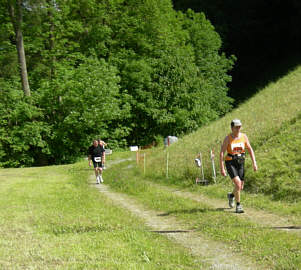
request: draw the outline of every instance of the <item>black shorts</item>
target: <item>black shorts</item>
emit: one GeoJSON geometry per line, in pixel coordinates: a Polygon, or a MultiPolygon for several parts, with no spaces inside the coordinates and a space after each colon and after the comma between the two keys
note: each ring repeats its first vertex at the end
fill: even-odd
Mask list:
{"type": "Polygon", "coordinates": [[[102,162],[103,161],[97,162],[95,161],[93,157],[92,160],[94,168],[99,167],[97,168],[102,168],[103,167],[102,162]]]}
{"type": "Polygon", "coordinates": [[[231,178],[232,179],[237,176],[239,176],[240,180],[243,181],[244,181],[244,163],[240,164],[235,160],[226,160],[225,162],[226,168],[228,173],[231,178]]]}
{"type": "Polygon", "coordinates": [[[93,161],[93,164],[94,168],[99,167],[97,168],[102,168],[103,166],[101,162],[97,162],[93,161]]]}

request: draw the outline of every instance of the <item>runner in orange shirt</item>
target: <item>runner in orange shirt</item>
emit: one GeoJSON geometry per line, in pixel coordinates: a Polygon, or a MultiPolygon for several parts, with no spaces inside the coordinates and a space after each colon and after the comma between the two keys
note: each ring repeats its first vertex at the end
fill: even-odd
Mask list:
{"type": "Polygon", "coordinates": [[[220,168],[222,176],[226,176],[226,173],[224,165],[224,160],[225,158],[225,163],[227,171],[232,180],[234,184],[234,189],[232,193],[228,193],[229,206],[232,208],[234,207],[234,197],[236,201],[236,213],[243,213],[244,211],[242,206],[240,203],[240,191],[243,190],[244,184],[244,171],[245,153],[245,149],[247,149],[251,157],[252,162],[254,171],[257,171],[257,166],[254,152],[246,135],[246,134],[240,132],[242,125],[240,119],[235,119],[231,121],[231,128],[232,132],[226,136],[223,143],[221,147],[220,156],[220,168]],[[226,150],[228,155],[224,158],[224,154],[226,150]]]}

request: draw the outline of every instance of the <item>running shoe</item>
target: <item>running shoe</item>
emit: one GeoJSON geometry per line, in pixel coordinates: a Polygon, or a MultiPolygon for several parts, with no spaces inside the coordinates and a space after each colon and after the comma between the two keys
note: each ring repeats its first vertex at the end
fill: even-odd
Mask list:
{"type": "Polygon", "coordinates": [[[98,175],[96,178],[96,184],[100,184],[100,177],[98,175]]]}
{"type": "Polygon", "coordinates": [[[230,208],[234,208],[234,196],[230,196],[232,195],[232,193],[228,193],[227,195],[229,202],[229,206],[230,208]]]}
{"type": "Polygon", "coordinates": [[[241,205],[237,205],[236,208],[236,213],[244,213],[244,211],[242,205],[240,204],[241,205]]]}
{"type": "Polygon", "coordinates": [[[104,182],[102,176],[100,174],[99,178],[101,183],[103,183],[104,182]]]}

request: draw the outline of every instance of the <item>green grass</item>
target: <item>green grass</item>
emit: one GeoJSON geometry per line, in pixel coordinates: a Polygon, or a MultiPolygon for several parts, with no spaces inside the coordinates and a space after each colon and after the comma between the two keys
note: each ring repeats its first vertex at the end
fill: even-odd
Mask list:
{"type": "MultiPolygon", "coordinates": [[[[229,124],[232,118],[240,118],[243,123],[243,132],[247,133],[255,151],[259,168],[258,172],[252,172],[249,159],[247,160],[246,189],[241,196],[245,206],[259,208],[281,216],[287,216],[301,222],[301,175],[299,150],[301,149],[301,67],[298,68],[278,81],[270,84],[252,98],[224,117],[183,138],[168,148],[169,158],[169,177],[166,179],[166,162],[167,150],[162,148],[153,149],[146,151],[145,176],[143,172],[143,160],[136,166],[135,153],[129,152],[115,153],[107,158],[109,163],[114,164],[105,171],[105,182],[118,192],[126,193],[148,208],[163,212],[168,216],[173,216],[206,237],[224,243],[235,252],[248,256],[268,269],[301,269],[301,241],[300,234],[284,232],[270,227],[264,227],[206,204],[178,196],[150,184],[151,181],[180,188],[187,188],[196,194],[200,193],[213,198],[225,198],[226,192],[233,188],[230,179],[218,176],[216,185],[212,183],[208,186],[195,186],[194,179],[201,174],[192,161],[199,152],[203,154],[206,178],[211,178],[211,165],[208,157],[210,148],[218,155],[221,142],[230,131],[229,124]]],[[[202,262],[204,258],[197,258],[190,255],[189,251],[173,243],[163,236],[149,231],[142,221],[129,213],[113,205],[111,201],[89,184],[89,176],[93,174],[92,170],[87,168],[87,162],[83,161],[74,165],[19,169],[0,169],[0,269],[206,269],[210,268],[202,262]]]]}
{"type": "MultiPolygon", "coordinates": [[[[254,147],[255,148],[259,171],[253,172],[251,165],[250,159],[247,160],[246,167],[246,179],[245,190],[242,195],[242,200],[246,206],[262,209],[281,215],[294,215],[301,223],[301,162],[297,149],[301,149],[301,113],[296,117],[283,123],[280,129],[271,136],[263,140],[254,147]]],[[[186,164],[184,159],[184,164],[178,168],[178,171],[185,170],[186,176],[182,178],[173,174],[167,179],[164,175],[164,169],[161,176],[157,174],[152,174],[157,171],[157,166],[152,166],[151,170],[146,166],[146,177],[151,181],[158,182],[162,184],[175,185],[188,188],[193,191],[214,198],[224,199],[226,193],[232,189],[231,179],[218,176],[217,180],[218,184],[206,186],[195,186],[194,179],[201,174],[198,169],[193,167],[189,168],[190,164],[186,164]]],[[[150,160],[153,155],[159,155],[153,150],[145,153],[150,160]]],[[[165,162],[163,158],[161,167],[163,168],[165,162]]],[[[187,163],[193,163],[193,160],[186,160],[187,163]]],[[[204,169],[211,171],[208,167],[204,169]]],[[[160,159],[160,156],[156,158],[160,159]]],[[[218,169],[217,163],[216,168],[218,169]]]]}
{"type": "Polygon", "coordinates": [[[301,147],[301,113],[299,116],[291,121],[283,125],[280,131],[269,138],[256,148],[259,150],[257,157],[261,164],[262,169],[255,174],[250,170],[248,177],[249,186],[247,185],[248,190],[255,193],[264,193],[271,196],[271,199],[276,200],[284,199],[292,202],[301,200],[301,158],[298,152],[301,147]]]}
{"type": "Polygon", "coordinates": [[[197,269],[205,267],[198,258],[193,258],[186,250],[169,241],[162,236],[151,232],[141,221],[125,211],[115,206],[95,189],[88,184],[88,178],[94,171],[87,169],[87,161],[75,165],[20,169],[0,169],[0,269],[7,269],[161,269],[197,269]]]}
{"type": "MultiPolygon", "coordinates": [[[[188,188],[195,191],[211,197],[224,199],[226,193],[232,189],[232,184],[229,178],[221,177],[219,173],[218,156],[221,143],[226,134],[230,132],[229,124],[232,118],[240,118],[243,123],[243,130],[248,136],[254,149],[259,169],[257,173],[252,171],[250,158],[248,157],[246,163],[246,180],[245,191],[242,196],[243,202],[248,206],[269,211],[280,215],[293,215],[301,219],[301,162],[299,152],[301,148],[301,67],[299,67],[278,81],[266,86],[252,98],[224,117],[199,130],[194,133],[184,137],[168,148],[169,160],[169,177],[166,179],[166,169],[167,149],[160,148],[144,151],[146,158],[146,177],[151,181],[188,188]],[[217,184],[196,188],[194,182],[196,177],[200,176],[200,171],[195,166],[193,161],[198,153],[202,152],[205,169],[205,177],[211,180],[211,162],[208,155],[211,148],[215,153],[215,164],[217,171],[217,184]]],[[[143,160],[139,164],[143,172],[143,160]]]]}
{"type": "MultiPolygon", "coordinates": [[[[259,171],[253,173],[250,160],[248,160],[246,168],[246,179],[245,192],[243,192],[243,200],[246,205],[259,209],[264,209],[277,214],[288,215],[293,215],[301,221],[301,160],[297,149],[301,149],[301,113],[297,117],[284,123],[280,129],[260,144],[256,146],[256,154],[259,167],[259,171]]],[[[226,177],[226,181],[219,176],[217,185],[211,185],[202,187],[191,185],[188,187],[195,192],[198,192],[210,197],[224,199],[226,194],[232,187],[231,181],[226,177]]],[[[166,182],[166,179],[162,178],[158,181],[162,183],[166,182]]]]}
{"type": "Polygon", "coordinates": [[[145,154],[145,175],[144,173],[144,160],[140,162],[138,170],[128,169],[130,165],[135,167],[135,162],[130,162],[118,165],[108,171],[109,183],[116,191],[125,193],[133,197],[149,207],[161,211],[165,211],[167,215],[173,215],[214,240],[224,242],[236,250],[262,263],[269,269],[301,269],[301,240],[299,234],[283,232],[240,219],[236,216],[213,208],[201,203],[179,197],[150,185],[149,181],[181,188],[188,188],[191,192],[200,193],[208,197],[224,199],[226,193],[232,189],[231,179],[219,176],[218,156],[221,144],[224,138],[230,131],[230,120],[236,118],[242,119],[243,125],[243,132],[247,134],[255,151],[259,171],[253,173],[249,156],[246,163],[246,181],[245,190],[242,195],[243,204],[248,207],[260,209],[301,222],[301,166],[299,150],[301,149],[301,66],[281,79],[268,85],[249,100],[222,118],[181,139],[167,149],[161,147],[141,152],[145,154]],[[216,185],[212,180],[210,186],[196,186],[194,182],[196,177],[200,175],[200,170],[194,166],[194,159],[200,151],[203,157],[206,178],[211,180],[211,165],[209,157],[210,148],[214,150],[216,156],[215,163],[218,174],[216,185]],[[169,164],[168,179],[166,169],[167,151],[169,155],[169,164]]]}
{"type": "Polygon", "coordinates": [[[117,191],[127,194],[148,207],[157,211],[164,212],[166,216],[175,216],[191,228],[195,229],[210,238],[217,241],[223,242],[229,245],[233,251],[252,257],[254,261],[261,262],[267,269],[300,269],[301,265],[300,249],[301,243],[301,238],[292,233],[282,232],[271,227],[265,227],[240,218],[236,215],[228,212],[208,206],[205,201],[202,203],[179,196],[154,186],[147,181],[143,179],[140,169],[127,169],[130,162],[126,163],[120,164],[107,172],[107,178],[110,186],[117,191]]]}
{"type": "MultiPolygon", "coordinates": [[[[226,135],[230,133],[230,120],[236,118],[241,119],[243,124],[242,132],[247,134],[255,152],[259,170],[256,174],[252,172],[250,158],[247,156],[247,170],[246,189],[249,193],[270,195],[273,200],[287,200],[291,202],[300,201],[301,171],[301,166],[299,150],[301,149],[301,127],[300,123],[301,111],[301,66],[278,81],[266,86],[252,98],[224,117],[206,126],[191,134],[184,137],[168,148],[169,156],[169,179],[165,179],[166,183],[189,187],[193,185],[196,177],[201,175],[199,169],[195,167],[193,160],[200,151],[202,153],[206,179],[212,179],[211,161],[209,157],[210,148],[214,150],[215,156],[215,163],[218,177],[217,181],[223,188],[228,188],[229,179],[220,176],[218,159],[221,144],[226,135]]],[[[167,149],[159,148],[146,151],[146,174],[155,181],[166,177],[166,169],[167,149]]]]}

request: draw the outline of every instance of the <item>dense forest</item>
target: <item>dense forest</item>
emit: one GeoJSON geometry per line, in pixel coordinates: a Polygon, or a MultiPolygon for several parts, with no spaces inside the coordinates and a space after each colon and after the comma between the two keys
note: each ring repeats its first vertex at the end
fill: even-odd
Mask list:
{"type": "Polygon", "coordinates": [[[180,136],[191,132],[226,113],[240,101],[252,94],[257,88],[253,83],[265,83],[284,72],[298,60],[301,37],[300,31],[301,5],[298,0],[278,1],[245,1],[145,0],[112,0],[108,1],[86,0],[0,0],[0,167],[25,166],[68,163],[85,154],[92,139],[98,137],[109,143],[110,149],[122,148],[132,145],[144,145],[161,140],[168,135],[180,136]],[[277,73],[277,66],[281,67],[277,73]]]}
{"type": "Polygon", "coordinates": [[[113,0],[107,1],[85,0],[0,0],[0,167],[69,163],[85,153],[92,139],[98,137],[108,142],[110,147],[114,149],[134,144],[143,145],[156,141],[161,141],[164,136],[186,134],[224,114],[231,109],[232,99],[228,97],[228,84],[231,80],[229,73],[234,64],[234,57],[225,55],[221,50],[222,44],[221,38],[204,14],[191,11],[175,11],[170,0],[113,0]]]}
{"type": "Polygon", "coordinates": [[[220,0],[173,0],[175,9],[184,11],[190,8],[196,12],[204,12],[223,40],[222,50],[228,55],[234,54],[237,59],[235,66],[231,71],[232,81],[229,85],[230,89],[229,94],[237,101],[245,100],[259,88],[285,74],[297,64],[301,62],[301,2],[298,0],[289,0],[285,1],[277,0],[254,0],[234,1],[230,0],[226,1],[220,0]]]}

